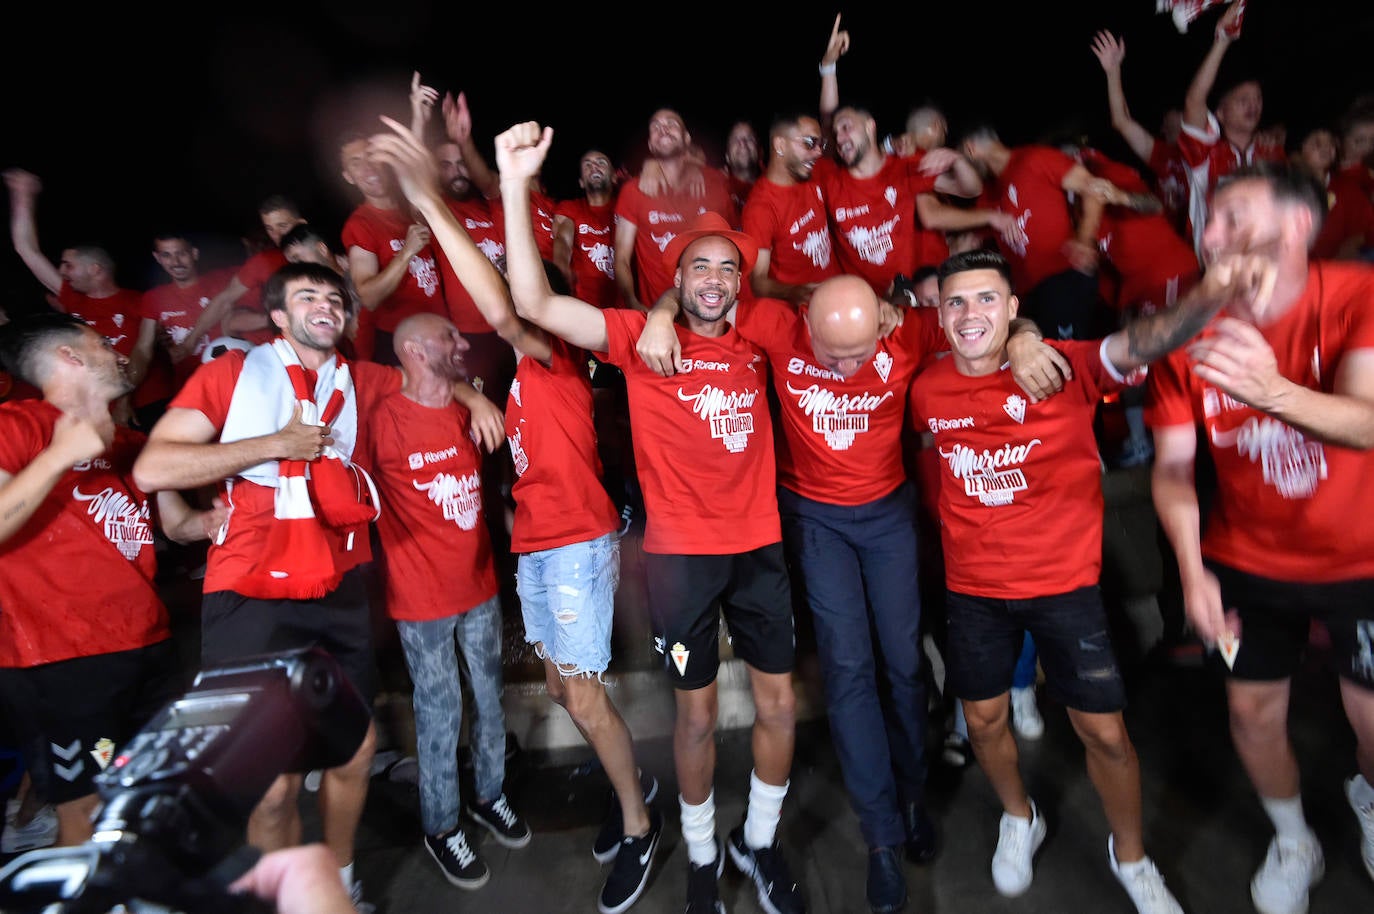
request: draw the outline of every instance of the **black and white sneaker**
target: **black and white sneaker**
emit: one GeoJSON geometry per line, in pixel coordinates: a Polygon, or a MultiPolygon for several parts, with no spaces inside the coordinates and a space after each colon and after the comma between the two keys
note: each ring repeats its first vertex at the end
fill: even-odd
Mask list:
{"type": "Polygon", "coordinates": [[[488,881],[491,872],[472,847],[461,825],[444,836],[425,836],[424,845],[439,866],[447,880],[455,886],[470,890],[480,888],[488,881]]]}
{"type": "MultiPolygon", "coordinates": [[[[592,853],[598,863],[604,864],[614,859],[619,850],[623,833],[623,815],[621,806],[615,791],[611,789],[607,815],[593,845],[592,853]]],[[[653,774],[640,769],[639,774],[644,803],[649,805],[655,798],[658,791],[658,782],[653,774]]]]}
{"type": "Polygon", "coordinates": [[[468,806],[467,813],[472,820],[490,830],[500,844],[511,849],[523,848],[529,844],[531,839],[531,832],[528,826],[511,808],[504,793],[495,800],[486,804],[472,804],[468,806]]]}
{"type": "Polygon", "coordinates": [[[650,830],[643,836],[623,836],[620,841],[613,866],[606,880],[598,901],[599,914],[620,914],[634,904],[642,893],[648,880],[654,855],[658,846],[662,828],[662,816],[657,810],[650,808],[650,830]]]}
{"type": "Polygon", "coordinates": [[[721,841],[717,837],[716,858],[712,863],[699,866],[689,860],[685,914],[726,914],[725,906],[720,899],[718,882],[724,867],[725,850],[721,841]]]}
{"type": "Polygon", "coordinates": [[[769,914],[804,914],[806,908],[799,889],[781,852],[776,836],[770,847],[754,849],[748,846],[744,838],[744,828],[742,823],[730,832],[727,845],[733,862],[740,872],[753,879],[761,907],[769,914]]]}

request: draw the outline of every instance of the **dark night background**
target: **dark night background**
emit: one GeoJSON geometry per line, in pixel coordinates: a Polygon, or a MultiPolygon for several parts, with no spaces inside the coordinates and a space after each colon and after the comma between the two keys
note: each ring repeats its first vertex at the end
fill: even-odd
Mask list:
{"type": "MultiPolygon", "coordinates": [[[[206,266],[238,262],[241,236],[255,227],[259,199],[284,192],[334,238],[356,199],[338,175],[333,142],[344,127],[373,124],[381,112],[407,120],[410,71],[441,90],[467,91],[479,143],[490,158],[492,137],[517,120],[536,119],[555,127],[554,147],[543,177],[555,197],[575,196],[577,158],[592,145],[637,168],[649,114],[663,105],[681,110],[694,137],[713,153],[732,120],[747,116],[762,134],[775,111],[816,109],[817,69],[837,9],[854,42],[839,71],[842,98],[866,104],[878,118],[880,134],[901,130],[907,109],[928,97],[943,105],[955,126],[965,118],[990,118],[1012,144],[1074,118],[1108,151],[1131,160],[1108,124],[1104,76],[1089,47],[1094,31],[1107,26],[1127,41],[1124,83],[1134,117],[1153,129],[1166,107],[1180,106],[1190,77],[1206,51],[1219,10],[1210,10],[1182,36],[1151,0],[861,4],[840,7],[799,4],[541,4],[509,2],[499,4],[415,3],[101,5],[94,9],[52,5],[7,12],[8,52],[2,56],[5,128],[0,166],[34,170],[46,184],[38,205],[40,245],[54,262],[64,246],[92,241],[115,254],[122,285],[141,289],[164,279],[149,256],[151,234],[169,225],[199,238],[206,266]]],[[[1250,72],[1265,81],[1266,121],[1298,125],[1333,119],[1359,93],[1374,91],[1374,6],[1366,0],[1250,0],[1243,39],[1230,49],[1223,72],[1250,72]]],[[[0,291],[12,312],[38,300],[39,288],[13,253],[6,231],[0,291]]]]}

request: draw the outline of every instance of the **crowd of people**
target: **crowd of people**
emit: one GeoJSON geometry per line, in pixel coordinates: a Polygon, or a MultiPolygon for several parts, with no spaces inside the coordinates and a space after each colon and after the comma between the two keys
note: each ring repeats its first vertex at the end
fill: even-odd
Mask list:
{"type": "MultiPolygon", "coordinates": [[[[904,865],[936,858],[942,829],[927,804],[928,767],[936,755],[980,764],[1003,808],[990,865],[992,888],[1010,898],[1029,889],[1048,816],[1023,782],[1016,739],[1040,734],[1036,692],[1066,709],[1104,813],[1109,868],[1141,914],[1183,911],[1145,848],[1140,766],[1123,715],[1127,692],[1103,590],[1103,470],[1147,466],[1158,524],[1174,555],[1188,625],[1226,688],[1233,744],[1275,832],[1250,888],[1261,914],[1300,914],[1323,871],[1323,849],[1306,821],[1287,721],[1290,686],[1314,630],[1327,642],[1357,750],[1345,795],[1361,826],[1363,866],[1374,876],[1374,529],[1351,520],[1374,508],[1362,477],[1374,463],[1374,98],[1353,99],[1341,123],[1286,133],[1265,128],[1258,81],[1220,82],[1223,57],[1242,33],[1244,2],[1227,5],[1182,103],[1154,133],[1132,118],[1122,77],[1126,41],[1105,30],[1093,37],[1113,126],[1134,159],[1114,160],[1089,136],[1062,134],[1010,145],[993,124],[969,118],[956,137],[937,105],[914,107],[901,133],[883,135],[865,102],[840,99],[839,71],[852,39],[837,15],[820,61],[818,109],[777,113],[763,134],[736,120],[714,164],[671,107],[650,115],[643,168],[628,176],[599,148],[580,155],[577,199],[555,200],[542,189],[553,127],[523,121],[496,135],[489,160],[475,138],[467,97],[411,80],[409,124],[385,116],[338,139],[338,172],[359,197],[337,240],[322,235],[286,194],[259,203],[266,244],[235,267],[203,270],[193,238],[175,229],[150,239],[166,282],[144,292],[121,287],[106,249],[76,244],[52,261],[38,244],[39,176],[6,170],[12,246],[48,295],[45,307],[9,307],[0,349],[0,712],[26,763],[26,790],[8,807],[3,851],[86,841],[98,801],[92,781],[130,736],[188,683],[158,583],[169,544],[202,544],[199,666],[311,645],[327,648],[368,705],[378,694],[375,619],[393,623],[413,698],[422,844],[451,885],[477,891],[491,878],[474,829],[515,850],[533,838],[506,789],[501,577],[515,574],[517,610],[547,687],[594,753],[613,789],[592,856],[610,866],[596,905],[603,914],[626,912],[645,892],[665,825],[658,775],[637,765],[633,733],[606,690],[624,531],[639,523],[653,642],[674,697],[673,760],[690,914],[724,914],[717,884],[728,856],[769,914],[802,914],[807,901],[779,836],[795,749],[797,618],[813,633],[831,739],[868,857],[863,900],[878,914],[907,906],[904,865]],[[747,673],[753,705],[751,774],[741,821],[717,828],[715,776],[722,632],[747,673]],[[929,715],[944,700],[953,714],[943,748],[929,715]],[[1105,436],[1100,414],[1119,403],[1125,432],[1105,436]],[[458,764],[464,731],[473,767],[468,790],[458,764]]],[[[319,773],[320,843],[307,862],[337,866],[342,890],[286,911],[366,909],[353,848],[378,742],[374,724],[349,762],[319,773]]],[[[246,842],[265,853],[302,844],[301,773],[275,781],[248,820],[246,842]]],[[[236,887],[273,895],[296,856],[271,855],[236,887]]]]}

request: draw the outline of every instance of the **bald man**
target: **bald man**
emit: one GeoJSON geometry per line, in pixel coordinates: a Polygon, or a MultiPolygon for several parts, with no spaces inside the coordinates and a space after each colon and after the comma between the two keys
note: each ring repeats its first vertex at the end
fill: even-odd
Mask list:
{"type": "MultiPolygon", "coordinates": [[[[935,829],[925,810],[927,698],[920,658],[915,495],[904,470],[901,440],[908,388],[926,360],[949,348],[931,309],[899,312],[878,297],[864,278],[843,274],[818,283],[807,307],[797,311],[777,299],[757,299],[735,309],[738,333],[764,351],[781,405],[782,432],[777,451],[779,505],[791,567],[800,571],[815,630],[832,734],[850,799],[869,849],[868,900],[873,911],[896,911],[906,902],[906,888],[897,850],[916,863],[932,860],[938,850],[935,829]],[[884,715],[882,695],[890,699],[892,715],[884,715]]],[[[1014,368],[1029,367],[1027,391],[1037,399],[1052,392],[1053,366],[1044,360],[1035,326],[1026,324],[1011,345],[1014,368]]],[[[639,350],[652,369],[671,374],[678,359],[665,334],[677,304],[661,300],[650,316],[639,350]]]]}
{"type": "Polygon", "coordinates": [[[505,725],[502,704],[502,616],[480,473],[483,457],[472,436],[470,413],[454,399],[453,384],[465,379],[468,343],[449,319],[424,312],[403,319],[394,330],[393,345],[405,375],[401,388],[376,404],[369,414],[365,458],[386,509],[377,520],[387,613],[395,622],[412,681],[418,756],[421,821],[427,850],[439,861],[450,884],[472,890],[486,883],[490,873],[460,823],[463,807],[459,784],[458,745],[464,711],[460,669],[465,668],[474,706],[469,728],[475,797],[469,799],[467,813],[474,823],[487,827],[504,847],[521,848],[531,841],[530,829],[511,808],[503,791],[505,771],[505,725]]]}

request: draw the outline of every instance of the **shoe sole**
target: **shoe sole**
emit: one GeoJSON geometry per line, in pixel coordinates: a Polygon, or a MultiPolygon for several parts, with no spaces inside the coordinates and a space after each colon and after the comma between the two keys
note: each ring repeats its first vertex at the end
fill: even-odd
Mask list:
{"type": "MultiPolygon", "coordinates": [[[[619,840],[608,849],[604,851],[598,851],[594,845],[592,855],[598,864],[604,865],[614,860],[618,854],[619,848],[619,840]]],[[[644,796],[644,802],[646,806],[656,798],[659,790],[659,781],[655,778],[649,793],[644,796]]],[[[614,798],[614,790],[611,794],[614,798]]]]}
{"type": "Polygon", "coordinates": [[[661,831],[654,836],[648,854],[649,858],[645,866],[643,875],[639,883],[632,893],[621,903],[613,907],[604,906],[598,899],[598,911],[602,914],[621,914],[635,903],[643,893],[653,868],[654,859],[661,836],[661,831]]]}
{"type": "Polygon", "coordinates": [[[503,834],[482,818],[469,810],[466,817],[475,824],[481,826],[491,833],[495,840],[504,847],[511,849],[519,849],[528,846],[532,839],[532,832],[528,830],[522,838],[513,839],[503,834]]]}
{"type": "Polygon", "coordinates": [[[454,886],[467,890],[475,890],[485,885],[490,877],[490,868],[479,879],[463,879],[450,873],[440,860],[428,842],[422,839],[422,843],[429,854],[435,861],[445,879],[454,886]]]}

